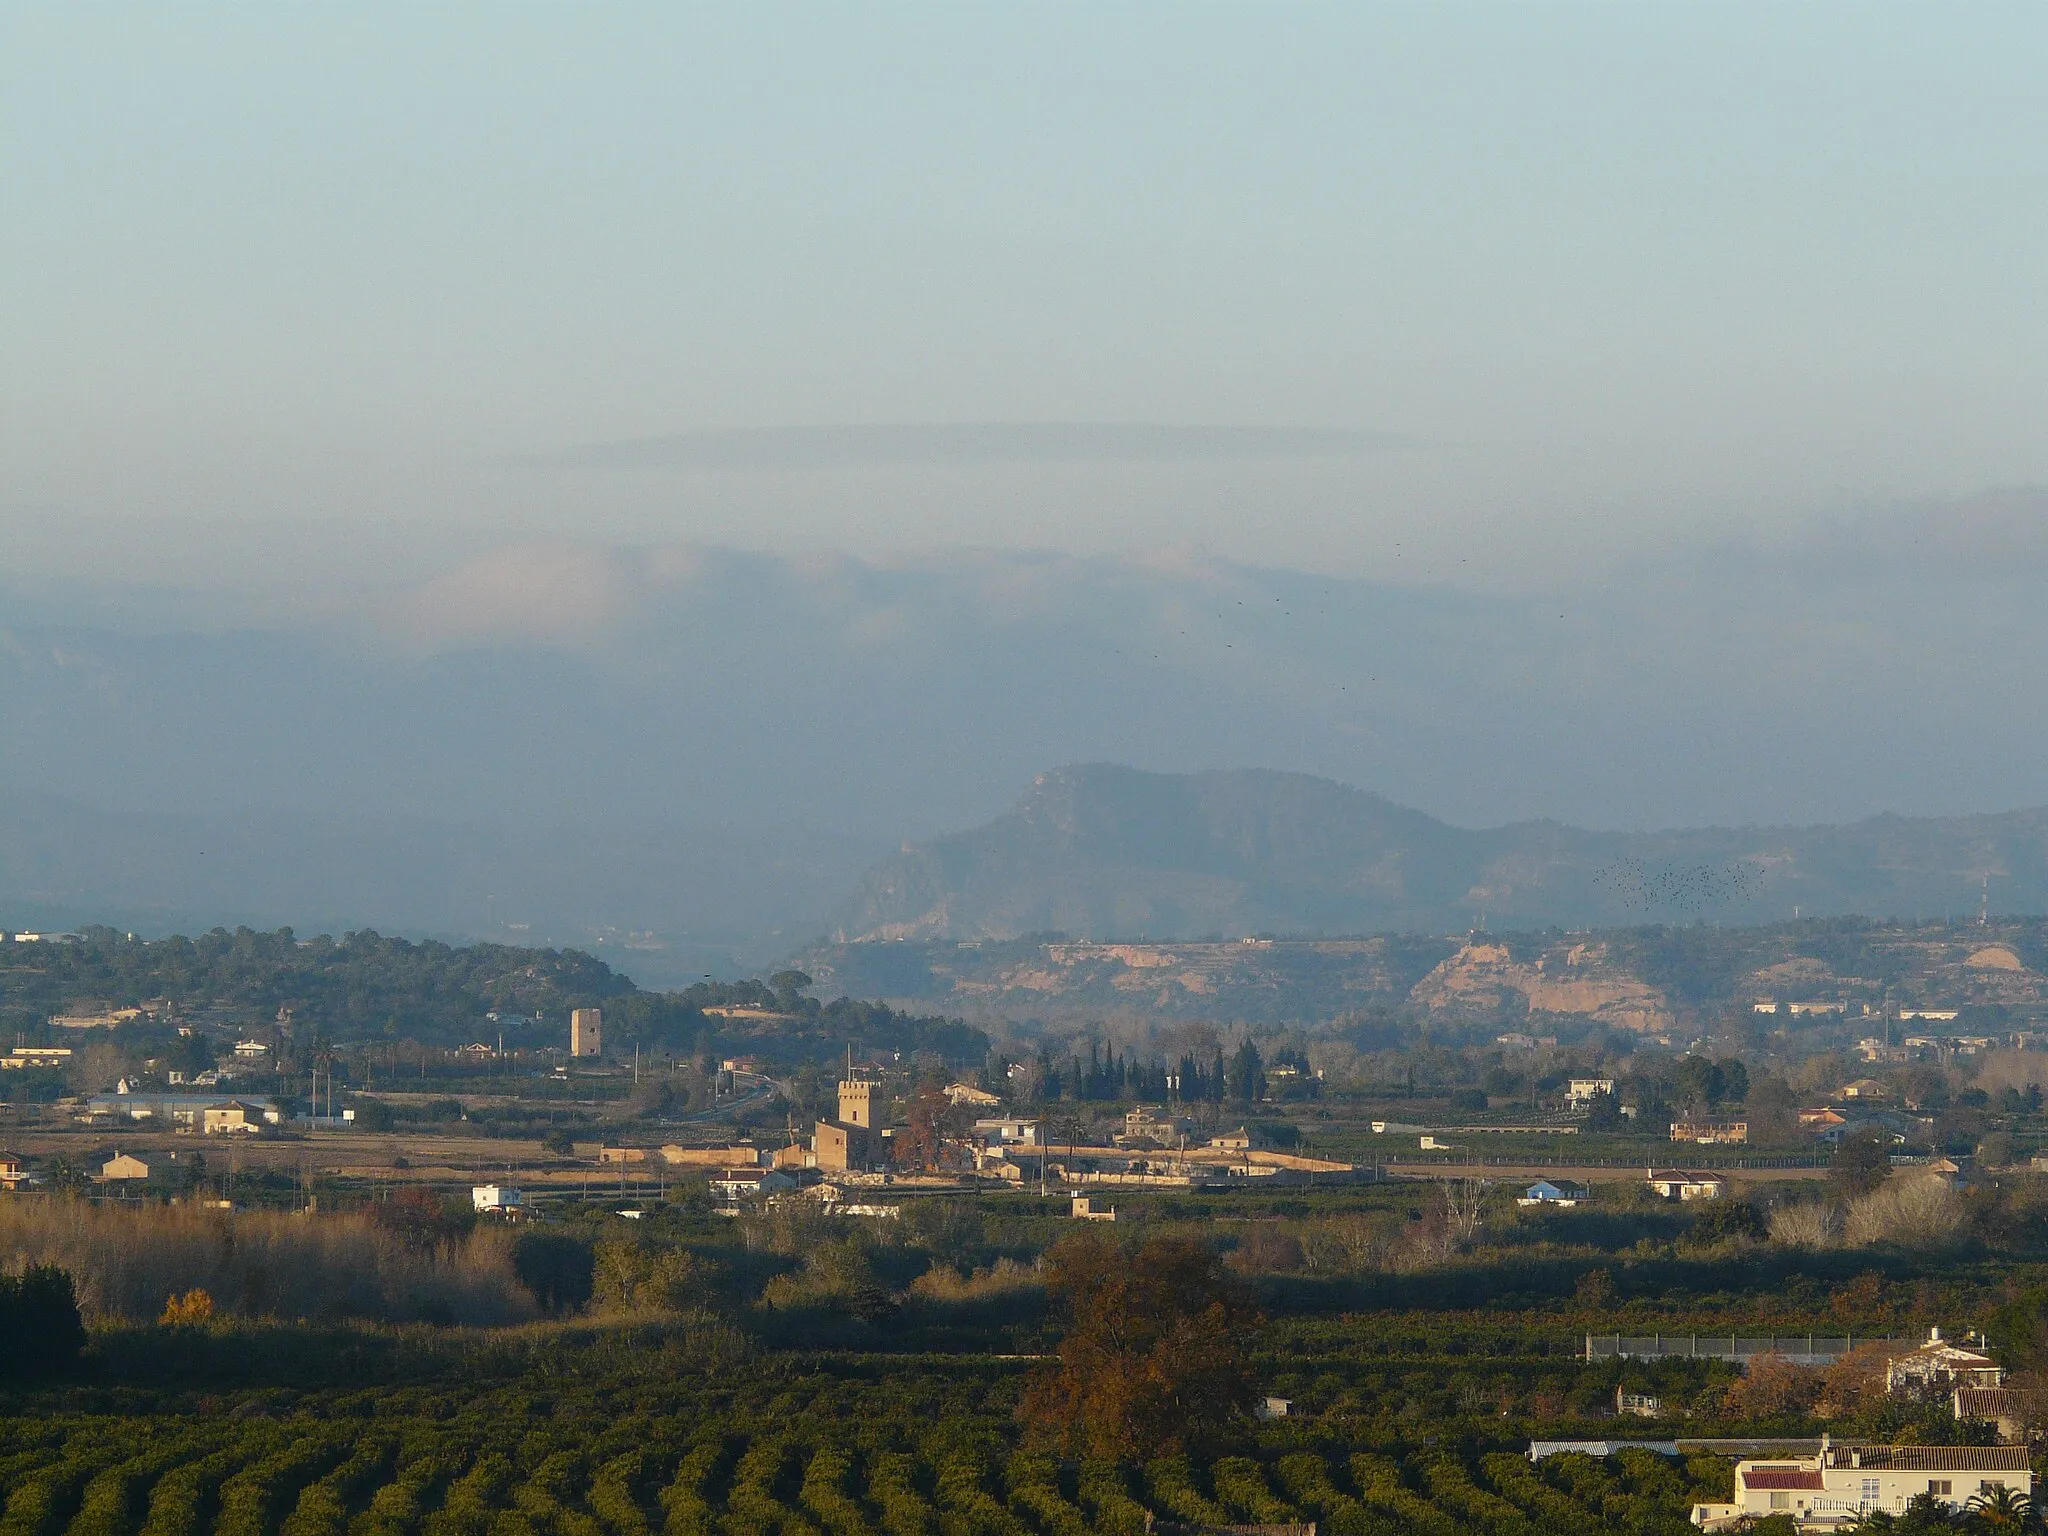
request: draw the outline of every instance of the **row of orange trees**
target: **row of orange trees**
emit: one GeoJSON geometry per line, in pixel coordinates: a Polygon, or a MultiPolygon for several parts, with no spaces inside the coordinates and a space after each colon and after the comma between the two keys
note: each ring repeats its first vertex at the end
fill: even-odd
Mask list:
{"type": "Polygon", "coordinates": [[[986,1427],[806,1411],[796,1393],[783,1414],[623,1415],[480,1404],[456,1418],[395,1417],[262,1419],[93,1416],[0,1420],[0,1536],[1082,1536],[1142,1536],[1148,1528],[1313,1522],[1334,1536],[1532,1536],[1561,1529],[1601,1536],[1681,1536],[1693,1501],[1726,1495],[1726,1464],[1706,1459],[1683,1465],[1646,1452],[1549,1458],[1536,1466],[1512,1452],[1324,1448],[1200,1459],[1174,1454],[1136,1463],[1009,1449],[986,1427]]]}

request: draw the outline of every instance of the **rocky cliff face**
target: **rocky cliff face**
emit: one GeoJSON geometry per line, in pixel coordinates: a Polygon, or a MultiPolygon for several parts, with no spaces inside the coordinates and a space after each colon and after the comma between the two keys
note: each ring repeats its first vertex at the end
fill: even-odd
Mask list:
{"type": "Polygon", "coordinates": [[[1882,1033],[1887,1015],[1895,1038],[2048,1029],[2048,918],[1948,924],[1813,920],[1754,927],[1635,927],[1602,931],[1155,943],[1058,940],[921,940],[817,946],[800,961],[825,989],[978,1019],[1147,1023],[1205,1020],[1318,1027],[1379,1019],[1427,1021],[1483,1038],[1505,1029],[1542,1035],[1595,1026],[1681,1041],[1702,1021],[1761,1006],[1760,1028],[1839,1028],[1850,1038],[1882,1033]]]}

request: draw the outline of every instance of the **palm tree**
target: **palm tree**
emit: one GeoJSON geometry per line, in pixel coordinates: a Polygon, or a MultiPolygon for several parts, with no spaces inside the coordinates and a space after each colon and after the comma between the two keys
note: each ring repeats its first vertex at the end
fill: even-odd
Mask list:
{"type": "Polygon", "coordinates": [[[2031,1531],[2039,1528],[2033,1501],[2025,1494],[2000,1483],[1971,1497],[1966,1504],[1974,1529],[1998,1533],[2031,1531]]]}

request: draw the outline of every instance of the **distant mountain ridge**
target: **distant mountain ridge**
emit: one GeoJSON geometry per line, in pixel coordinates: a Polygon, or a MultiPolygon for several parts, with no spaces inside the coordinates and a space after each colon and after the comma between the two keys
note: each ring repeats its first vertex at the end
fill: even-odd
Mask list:
{"type": "Polygon", "coordinates": [[[1636,833],[1588,831],[1545,820],[1478,830],[1459,828],[1359,789],[1308,775],[1249,769],[1175,775],[1090,763],[1041,773],[1011,811],[983,826],[909,845],[868,873],[834,916],[840,939],[1011,938],[1039,931],[1109,939],[1462,931],[1483,923],[1494,928],[1584,927],[1679,921],[1766,922],[1801,915],[1933,916],[1976,911],[1987,886],[1994,911],[2048,912],[2048,807],[1952,818],[1875,817],[1842,826],[1706,828],[1636,833]]]}

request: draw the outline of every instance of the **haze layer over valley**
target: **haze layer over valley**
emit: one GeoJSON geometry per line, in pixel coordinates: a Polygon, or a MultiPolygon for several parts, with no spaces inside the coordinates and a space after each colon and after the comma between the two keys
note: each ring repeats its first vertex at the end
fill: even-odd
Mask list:
{"type": "MultiPolygon", "coordinates": [[[[2039,498],[2016,495],[1863,519],[1855,562],[1835,558],[1838,531],[1636,562],[1537,590],[1347,580],[1164,551],[1115,557],[961,551],[901,560],[795,559],[694,547],[519,546],[463,563],[426,583],[376,590],[336,586],[320,611],[289,617],[167,594],[115,625],[83,590],[7,595],[0,687],[0,890],[26,924],[110,920],[155,931],[220,922],[412,931],[636,947],[631,969],[652,980],[752,968],[831,931],[1008,931],[1053,925],[1105,935],[1459,928],[1477,921],[1773,920],[1803,910],[1928,916],[1974,907],[1986,875],[1998,910],[2038,900],[2025,819],[1948,829],[1863,828],[1837,857],[1827,836],[1627,837],[1669,826],[1824,826],[1871,817],[2003,812],[2048,801],[2048,704],[2029,679],[2048,632],[2037,606],[2039,498]],[[1383,795],[1398,844],[1400,878],[1268,868],[1225,895],[1100,874],[1131,863],[1115,840],[1179,802],[1120,809],[1110,842],[1072,845],[1095,894],[1020,885],[928,922],[947,879],[910,889],[890,850],[991,821],[1032,778],[1064,762],[1307,773],[1383,795]],[[1670,871],[1711,867],[1705,902],[1670,871]],[[1508,834],[1459,831],[1549,820],[1508,834]]],[[[1181,871],[1200,839],[1136,865],[1181,871]]],[[[1304,839],[1346,839],[1302,811],[1304,839]]]]}

